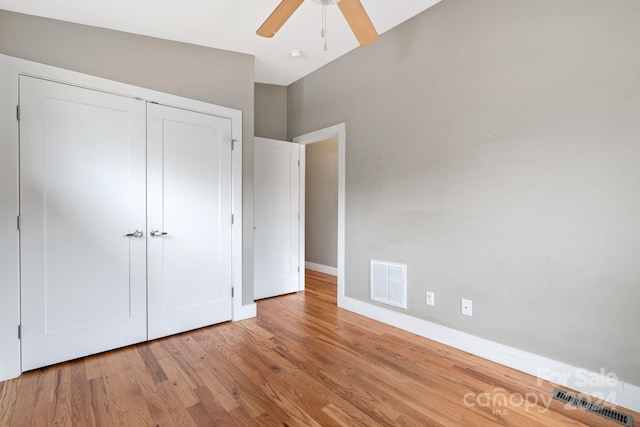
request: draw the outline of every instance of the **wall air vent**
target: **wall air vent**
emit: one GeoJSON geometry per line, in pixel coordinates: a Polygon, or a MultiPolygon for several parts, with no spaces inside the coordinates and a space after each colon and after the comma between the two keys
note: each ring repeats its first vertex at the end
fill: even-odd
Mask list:
{"type": "Polygon", "coordinates": [[[553,398],[574,406],[578,408],[601,416],[607,419],[618,423],[625,426],[632,427],[633,425],[633,417],[616,410],[611,409],[601,405],[591,402],[588,400],[570,393],[557,389],[555,389],[552,395],[553,398]]]}
{"type": "Polygon", "coordinates": [[[370,260],[370,296],[371,300],[406,309],[407,305],[406,288],[407,287],[406,274],[407,264],[401,264],[374,260],[370,260]]]}

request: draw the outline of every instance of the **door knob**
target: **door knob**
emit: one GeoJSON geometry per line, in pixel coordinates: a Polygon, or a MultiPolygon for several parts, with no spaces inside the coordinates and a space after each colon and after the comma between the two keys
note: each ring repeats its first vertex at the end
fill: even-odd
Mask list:
{"type": "Polygon", "coordinates": [[[167,232],[163,232],[156,230],[152,230],[150,233],[151,236],[154,237],[159,237],[164,236],[168,234],[167,232]]]}
{"type": "Polygon", "coordinates": [[[129,237],[140,238],[144,236],[144,233],[140,230],[136,230],[132,233],[125,234],[125,237],[129,237]]]}

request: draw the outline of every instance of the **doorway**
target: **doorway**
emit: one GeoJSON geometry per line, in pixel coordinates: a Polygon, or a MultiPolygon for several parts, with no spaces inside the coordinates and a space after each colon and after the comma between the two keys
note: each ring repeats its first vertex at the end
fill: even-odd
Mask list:
{"type": "Polygon", "coordinates": [[[303,171],[305,214],[304,230],[305,238],[305,268],[311,270],[331,275],[337,276],[337,250],[338,186],[338,136],[312,143],[305,146],[305,167],[303,171]]]}
{"type": "MultiPolygon", "coordinates": [[[[345,177],[346,127],[344,123],[340,123],[329,127],[305,134],[293,138],[293,142],[304,146],[333,138],[337,138],[338,142],[338,213],[337,226],[338,230],[337,237],[337,284],[338,282],[337,296],[338,306],[340,306],[345,294],[344,289],[345,285],[344,280],[345,254],[345,177]]],[[[305,201],[304,193],[301,194],[301,229],[304,229],[306,216],[304,199],[305,201]]],[[[303,168],[301,172],[306,171],[304,162],[302,162],[303,168]]],[[[300,176],[306,176],[302,172],[300,176]]],[[[303,241],[301,247],[305,247],[303,241]]],[[[301,184],[301,189],[305,186],[301,184]]]]}

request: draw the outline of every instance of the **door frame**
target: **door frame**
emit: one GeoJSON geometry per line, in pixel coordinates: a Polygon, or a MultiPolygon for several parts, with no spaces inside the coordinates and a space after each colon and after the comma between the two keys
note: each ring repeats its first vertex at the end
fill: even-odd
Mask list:
{"type": "MultiPolygon", "coordinates": [[[[301,179],[300,190],[301,233],[300,231],[301,266],[305,265],[305,255],[304,251],[305,245],[305,235],[304,231],[305,223],[305,185],[306,159],[304,146],[317,142],[323,141],[334,137],[338,137],[338,233],[337,264],[337,282],[338,284],[337,295],[338,306],[341,307],[345,296],[345,202],[346,140],[346,127],[345,123],[340,123],[335,125],[294,137],[292,141],[301,145],[301,162],[300,175],[301,179]]],[[[301,274],[301,289],[304,289],[304,274],[301,274]]]]}
{"type": "Polygon", "coordinates": [[[232,207],[234,218],[232,230],[232,285],[234,289],[232,320],[236,321],[256,316],[256,303],[243,304],[242,245],[242,154],[243,150],[242,111],[152,90],[0,54],[0,90],[9,96],[0,98],[0,170],[0,184],[3,196],[0,200],[0,235],[2,239],[0,250],[0,287],[3,297],[0,301],[0,341],[4,343],[0,350],[0,381],[18,377],[22,371],[18,327],[20,323],[19,233],[16,225],[19,212],[18,139],[18,124],[16,107],[19,103],[19,92],[18,75],[25,75],[143,100],[231,119],[234,148],[232,152],[232,207]]]}

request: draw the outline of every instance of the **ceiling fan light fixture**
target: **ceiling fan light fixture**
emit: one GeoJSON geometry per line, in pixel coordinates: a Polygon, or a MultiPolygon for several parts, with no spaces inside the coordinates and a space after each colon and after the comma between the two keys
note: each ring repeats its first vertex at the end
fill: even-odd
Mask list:
{"type": "Polygon", "coordinates": [[[298,58],[302,57],[303,53],[303,51],[299,49],[292,49],[294,50],[290,50],[288,53],[291,58],[298,58]]]}
{"type": "Polygon", "coordinates": [[[342,0],[313,0],[314,2],[318,4],[327,6],[331,5],[336,4],[342,0]]]}

